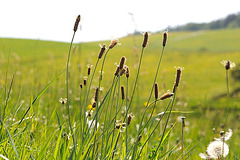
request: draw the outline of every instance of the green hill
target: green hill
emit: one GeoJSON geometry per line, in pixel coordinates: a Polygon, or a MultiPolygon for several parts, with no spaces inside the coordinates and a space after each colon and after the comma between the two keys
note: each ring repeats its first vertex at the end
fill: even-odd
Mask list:
{"type": "MultiPolygon", "coordinates": [[[[223,67],[220,62],[227,59],[231,60],[238,64],[240,63],[240,29],[234,29],[230,30],[201,31],[195,32],[170,32],[161,67],[158,82],[163,86],[165,91],[172,88],[175,72],[174,66],[180,66],[184,67],[182,82],[182,90],[184,97],[194,105],[197,101],[202,102],[203,99],[209,99],[225,91],[225,72],[223,67]]],[[[29,85],[29,81],[36,81],[36,84],[45,84],[55,75],[65,68],[67,52],[69,44],[56,42],[33,40],[9,39],[0,39],[1,66],[7,65],[7,57],[10,48],[10,68],[11,72],[21,73],[18,77],[22,80],[21,85],[29,85]],[[30,79],[24,81],[25,74],[29,75],[30,71],[38,74],[32,74],[30,79]]],[[[123,54],[127,59],[127,65],[129,65],[133,77],[136,71],[134,67],[138,60],[142,39],[142,35],[120,38],[121,45],[112,50],[108,57],[106,62],[105,79],[110,82],[115,69],[114,63],[119,61],[123,54]]],[[[99,49],[99,43],[104,43],[109,44],[109,42],[94,42],[88,43],[75,44],[75,51],[72,55],[71,59],[71,69],[74,77],[74,74],[79,80],[74,80],[76,84],[81,82],[82,78],[86,75],[87,69],[87,64],[95,64],[99,49]]],[[[147,96],[150,89],[161,48],[162,34],[152,34],[149,39],[149,46],[146,48],[144,56],[140,82],[144,88],[144,92],[140,93],[140,96],[147,96]]],[[[4,78],[4,67],[1,68],[1,77],[4,78]]],[[[230,87],[237,87],[238,83],[233,83],[230,87]]]]}

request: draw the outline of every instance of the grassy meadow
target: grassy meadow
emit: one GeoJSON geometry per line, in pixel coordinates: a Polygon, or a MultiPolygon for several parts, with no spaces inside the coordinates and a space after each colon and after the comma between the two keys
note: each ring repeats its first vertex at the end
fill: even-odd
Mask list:
{"type": "MultiPolygon", "coordinates": [[[[225,72],[225,68],[220,62],[224,60],[232,60],[237,66],[229,71],[229,87],[230,93],[240,87],[240,82],[232,78],[231,72],[240,66],[240,29],[203,31],[194,32],[169,32],[167,42],[156,81],[159,89],[159,97],[173,88],[177,67],[183,67],[180,83],[176,94],[171,98],[160,101],[154,101],[154,92],[150,101],[154,103],[145,111],[147,102],[152,88],[159,59],[162,52],[163,33],[150,34],[148,45],[144,50],[136,90],[132,100],[131,99],[137,74],[140,55],[142,49],[143,35],[131,35],[119,39],[120,44],[111,49],[106,57],[103,70],[103,80],[99,81],[100,74],[103,58],[100,59],[90,87],[91,77],[97,62],[100,49],[99,44],[109,45],[111,41],[84,43],[74,43],[71,52],[68,74],[69,97],[67,101],[70,110],[68,115],[68,105],[58,101],[67,97],[66,90],[66,65],[70,43],[54,42],[48,41],[0,38],[0,75],[1,101],[0,154],[7,159],[129,159],[188,159],[192,160],[201,159],[198,153],[205,153],[209,143],[220,136],[220,131],[232,129],[233,134],[230,140],[226,142],[230,148],[226,160],[240,159],[240,150],[239,146],[240,140],[240,92],[228,98],[226,97],[227,90],[225,72]],[[130,70],[130,77],[121,76],[113,76],[122,56],[126,57],[126,64],[130,70]],[[97,107],[93,109],[90,104],[98,86],[102,87],[98,93],[97,107]],[[126,107],[131,103],[128,113],[132,116],[131,124],[124,126],[123,123],[126,117],[126,107]],[[88,120],[95,119],[94,128],[88,127],[86,113],[90,110],[94,110],[88,120]],[[121,99],[120,90],[121,85],[125,86],[126,99],[121,99]],[[168,111],[161,119],[157,114],[163,112],[170,103],[168,111]],[[184,135],[182,138],[182,115],[185,119],[184,135]],[[88,65],[92,65],[91,74],[87,75],[88,65]],[[172,105],[172,113],[168,114],[172,105]],[[88,80],[85,87],[84,79],[88,80]],[[115,127],[120,124],[120,130],[115,127]],[[184,146],[182,153],[182,141],[184,146]]],[[[82,35],[76,31],[75,41],[82,35]]]]}

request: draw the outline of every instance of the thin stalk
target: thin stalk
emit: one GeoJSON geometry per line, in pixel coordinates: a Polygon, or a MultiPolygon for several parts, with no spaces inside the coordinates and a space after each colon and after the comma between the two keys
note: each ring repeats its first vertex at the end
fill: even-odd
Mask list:
{"type": "Polygon", "coordinates": [[[226,85],[227,89],[226,87],[227,93],[227,108],[226,117],[224,125],[224,131],[223,140],[222,153],[222,157],[223,159],[224,151],[224,144],[225,138],[224,137],[226,129],[226,126],[228,118],[230,108],[228,107],[230,107],[229,104],[230,99],[229,84],[229,78],[228,71],[226,68],[226,85]]]}
{"type": "Polygon", "coordinates": [[[71,122],[70,112],[70,108],[69,105],[70,107],[69,92],[69,82],[68,84],[69,78],[68,79],[69,75],[69,64],[70,56],[72,45],[75,35],[76,32],[74,31],[70,45],[68,56],[67,62],[66,75],[66,82],[67,98],[67,110],[69,125],[71,132],[73,140],[74,146],[73,150],[75,150],[75,136],[74,136],[72,127],[71,122]]]}
{"type": "MultiPolygon", "coordinates": [[[[156,81],[158,74],[161,62],[162,59],[165,46],[163,46],[160,58],[158,64],[154,79],[150,94],[148,99],[146,107],[147,105],[148,107],[149,101],[150,103],[151,98],[154,88],[154,84],[156,81]]],[[[146,108],[141,119],[140,124],[140,129],[145,115],[146,114],[146,110],[147,110],[146,108]]],[[[140,131],[139,136],[141,133],[140,131]]]]}
{"type": "MultiPolygon", "coordinates": [[[[100,91],[101,82],[103,77],[102,72],[103,74],[103,69],[105,62],[108,51],[109,53],[110,47],[106,52],[103,59],[102,66],[100,71],[100,75],[98,88],[100,91]]],[[[94,131],[95,133],[97,130],[98,116],[96,112],[95,128],[94,131]]],[[[93,159],[94,154],[96,139],[96,133],[94,137],[93,150],[92,157],[93,159]]],[[[99,98],[97,98],[96,104],[96,108],[98,108],[98,104],[99,98]]],[[[97,94],[97,97],[99,97],[99,91],[97,94]]]]}
{"type": "Polygon", "coordinates": [[[13,75],[9,89],[5,102],[5,105],[3,110],[3,114],[1,118],[1,121],[4,121],[5,116],[5,112],[8,105],[8,101],[10,96],[10,94],[12,87],[15,74],[13,74],[13,75]]]}
{"type": "MultiPolygon", "coordinates": [[[[138,158],[139,158],[144,147],[150,138],[157,128],[165,114],[166,114],[169,107],[172,101],[172,99],[171,99],[168,104],[168,105],[165,110],[163,114],[155,127],[152,131],[147,139],[144,143],[139,153],[138,158]]],[[[156,100],[154,104],[156,105],[156,100]]]]}
{"type": "MultiPolygon", "coordinates": [[[[119,73],[118,80],[119,80],[118,85],[118,94],[117,98],[116,107],[115,106],[116,110],[114,121],[114,125],[116,125],[116,120],[118,111],[117,113],[118,104],[120,95],[120,77],[121,77],[119,73]]],[[[114,139],[114,132],[113,132],[111,146],[112,146],[114,139]]]]}
{"type": "MultiPolygon", "coordinates": [[[[146,106],[148,106],[149,102],[150,102],[154,87],[154,82],[155,84],[158,74],[159,70],[163,55],[165,46],[163,46],[160,58],[158,64],[154,79],[151,91],[149,96],[148,101],[146,106]]],[[[140,124],[139,131],[140,131],[141,131],[142,125],[143,120],[145,116],[147,108],[146,108],[141,119],[140,124]]],[[[135,151],[136,147],[133,152],[133,159],[135,155],[135,151]]],[[[138,136],[142,133],[140,132],[138,132],[138,133],[137,137],[140,137],[138,136]]],[[[137,146],[138,145],[134,146],[137,147],[137,146]]]]}
{"type": "MultiPolygon", "coordinates": [[[[184,123],[182,123],[182,138],[181,136],[182,140],[182,155],[184,151],[184,147],[183,149],[184,146],[183,143],[184,131],[184,123]]],[[[183,160],[183,156],[182,159],[183,160]]]]}
{"type": "Polygon", "coordinates": [[[133,98],[135,92],[138,79],[141,66],[142,59],[144,48],[143,46],[142,48],[140,58],[138,67],[137,74],[135,79],[134,86],[131,97],[129,104],[129,108],[131,106],[133,98]]]}
{"type": "Polygon", "coordinates": [[[156,154],[158,151],[158,150],[160,147],[162,143],[163,138],[166,130],[166,127],[168,123],[170,117],[174,102],[175,98],[175,94],[173,97],[173,100],[171,99],[172,102],[171,105],[168,117],[167,116],[167,120],[165,124],[164,129],[162,134],[161,139],[155,152],[154,153],[153,158],[152,156],[152,160],[156,155],[156,154]]]}
{"type": "MultiPolygon", "coordinates": [[[[85,114],[86,113],[86,109],[88,101],[88,97],[89,95],[90,89],[92,82],[93,78],[95,74],[96,69],[99,62],[99,57],[95,65],[92,75],[90,80],[89,85],[87,92],[86,99],[85,99],[84,114],[85,114]]],[[[86,125],[85,127],[86,123],[86,116],[84,115],[83,130],[82,135],[82,145],[83,145],[85,138],[84,136],[85,132],[84,133],[85,129],[86,125]]]]}
{"type": "MultiPolygon", "coordinates": [[[[127,101],[128,97],[128,79],[127,77],[127,81],[126,92],[126,99],[125,97],[126,101],[126,115],[125,118],[127,122],[128,116],[128,110],[127,103],[128,99],[127,101]]],[[[125,130],[126,134],[125,132],[126,136],[126,139],[125,137],[126,141],[125,144],[126,142],[125,150],[126,148],[126,153],[127,155],[128,145],[128,141],[127,143],[128,135],[128,123],[126,123],[126,132],[125,130]]]]}

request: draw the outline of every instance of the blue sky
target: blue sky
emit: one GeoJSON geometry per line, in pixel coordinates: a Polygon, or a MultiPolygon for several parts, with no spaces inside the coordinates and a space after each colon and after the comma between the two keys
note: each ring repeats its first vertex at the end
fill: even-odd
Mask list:
{"type": "Polygon", "coordinates": [[[174,26],[184,24],[190,22],[209,22],[216,19],[223,18],[229,14],[239,12],[240,0],[169,0],[165,1],[159,0],[123,0],[119,1],[113,0],[58,0],[43,0],[39,1],[35,0],[8,0],[0,2],[0,19],[1,23],[0,28],[0,37],[23,38],[70,42],[73,30],[73,26],[77,15],[81,14],[81,22],[82,30],[77,32],[75,40],[77,42],[83,42],[103,40],[110,40],[114,38],[119,38],[133,32],[135,27],[140,31],[149,31],[153,32],[161,30],[169,26],[174,26]],[[134,18],[135,25],[133,22],[132,18],[134,18]]]}

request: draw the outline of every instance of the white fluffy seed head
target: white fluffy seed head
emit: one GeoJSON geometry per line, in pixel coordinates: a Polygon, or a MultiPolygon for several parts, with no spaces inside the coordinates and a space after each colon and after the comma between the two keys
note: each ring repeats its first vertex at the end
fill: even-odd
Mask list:
{"type": "Polygon", "coordinates": [[[229,148],[227,144],[222,142],[223,141],[214,141],[210,143],[207,149],[207,153],[209,157],[209,158],[213,159],[217,159],[223,156],[224,157],[226,157],[227,156],[229,152],[229,148]]]}

